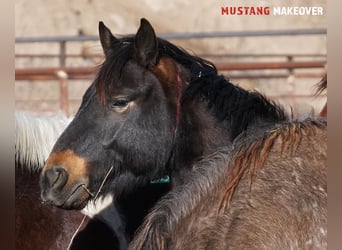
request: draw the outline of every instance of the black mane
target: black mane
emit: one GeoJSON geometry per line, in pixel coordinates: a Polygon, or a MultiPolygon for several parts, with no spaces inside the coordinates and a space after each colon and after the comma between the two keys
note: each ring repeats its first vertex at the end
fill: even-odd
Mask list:
{"type": "Polygon", "coordinates": [[[207,77],[199,78],[191,82],[184,95],[183,100],[197,96],[207,101],[209,109],[212,110],[220,121],[227,121],[232,133],[231,134],[231,139],[233,139],[248,128],[248,126],[253,126],[260,121],[264,123],[274,123],[289,120],[283,108],[256,91],[247,91],[233,84],[222,75],[217,75],[214,77],[207,77]]]}
{"type": "Polygon", "coordinates": [[[210,107],[221,122],[225,120],[229,122],[228,126],[232,129],[232,140],[250,125],[252,126],[260,120],[273,123],[288,120],[288,117],[282,107],[273,102],[257,91],[247,91],[237,86],[232,83],[222,75],[218,75],[217,69],[213,63],[202,58],[190,54],[184,50],[160,38],[159,41],[165,54],[176,61],[191,72],[189,81],[189,85],[182,97],[183,101],[188,98],[192,99],[198,97],[203,98],[203,100],[208,102],[208,107],[210,107]]]}

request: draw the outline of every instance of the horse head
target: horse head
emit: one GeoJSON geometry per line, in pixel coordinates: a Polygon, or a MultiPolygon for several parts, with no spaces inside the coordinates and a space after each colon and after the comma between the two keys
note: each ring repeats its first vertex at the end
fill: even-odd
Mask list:
{"type": "Polygon", "coordinates": [[[98,190],[103,177],[112,166],[112,170],[102,190],[109,190],[110,186],[119,193],[131,182],[144,182],[162,175],[172,152],[174,134],[177,123],[177,112],[179,104],[179,90],[181,84],[185,84],[186,72],[170,58],[161,55],[159,42],[151,25],[144,18],[135,36],[117,39],[101,21],[99,25],[99,35],[105,56],[105,60],[95,80],[85,93],[80,107],[74,119],[62,134],[56,143],[44,167],[41,177],[42,200],[64,208],[83,208],[87,202],[98,190]]]}

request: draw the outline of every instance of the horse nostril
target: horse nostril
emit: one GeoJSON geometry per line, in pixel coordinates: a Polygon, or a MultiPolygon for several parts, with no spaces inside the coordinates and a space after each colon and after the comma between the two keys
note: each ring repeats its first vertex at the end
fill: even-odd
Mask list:
{"type": "Polygon", "coordinates": [[[63,167],[56,165],[58,166],[54,166],[46,171],[46,177],[48,181],[50,187],[52,188],[52,187],[56,188],[64,186],[67,181],[68,176],[66,171],[63,167]]]}

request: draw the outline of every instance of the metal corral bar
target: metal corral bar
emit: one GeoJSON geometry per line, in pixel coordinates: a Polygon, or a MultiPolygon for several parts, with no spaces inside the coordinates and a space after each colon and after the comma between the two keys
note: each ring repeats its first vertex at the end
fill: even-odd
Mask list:
{"type": "MultiPolygon", "coordinates": [[[[320,78],[322,77],[322,73],[275,73],[269,74],[271,73],[249,74],[240,74],[228,73],[230,74],[225,76],[228,78],[235,79],[263,79],[282,78],[286,78],[290,76],[291,75],[296,78],[320,78]]],[[[32,80],[34,81],[39,80],[43,81],[54,80],[58,80],[57,76],[51,75],[26,75],[24,76],[17,76],[16,79],[17,81],[24,80],[32,80]]],[[[85,75],[81,74],[77,75],[70,75],[68,76],[68,80],[93,80],[94,78],[94,74],[85,75]]]]}
{"type": "Polygon", "coordinates": [[[297,62],[293,61],[290,61],[286,62],[268,62],[246,63],[215,63],[216,68],[221,71],[232,70],[252,70],[273,69],[289,69],[310,68],[320,68],[325,66],[326,65],[326,61],[305,61],[297,62]]]}
{"type": "MultiPolygon", "coordinates": [[[[316,57],[314,58],[322,57],[326,58],[326,54],[198,54],[197,56],[203,57],[224,58],[228,58],[235,57],[239,58],[246,57],[260,58],[264,57],[265,58],[270,57],[274,58],[275,57],[296,57],[300,58],[305,57],[316,57]]],[[[16,54],[15,57],[20,58],[33,58],[31,57],[49,58],[60,57],[60,54],[32,54],[27,53],[23,54],[16,54]]],[[[98,58],[104,57],[103,53],[92,53],[94,54],[89,54],[85,55],[81,54],[67,54],[67,57],[74,58],[82,57],[93,58],[100,57],[98,58]]]]}
{"type": "MultiPolygon", "coordinates": [[[[305,61],[297,62],[292,61],[288,62],[269,62],[247,63],[215,63],[216,66],[219,71],[236,70],[251,70],[274,69],[287,69],[310,68],[322,68],[326,65],[326,61],[305,61]]],[[[60,79],[57,75],[61,68],[33,68],[29,69],[15,69],[15,76],[16,80],[26,80],[28,76],[50,76],[54,79],[60,79]]],[[[93,74],[97,71],[95,67],[68,67],[62,69],[66,74],[70,76],[75,75],[88,75],[93,74]]]]}
{"type": "MultiPolygon", "coordinates": [[[[211,38],[246,37],[269,36],[286,36],[309,35],[323,35],[327,34],[327,30],[323,28],[318,29],[309,29],[287,30],[275,30],[253,31],[239,31],[217,32],[200,32],[172,33],[161,33],[157,35],[160,37],[166,39],[194,39],[211,38]]],[[[47,42],[77,42],[94,41],[98,41],[100,37],[93,35],[88,35],[86,36],[64,36],[42,37],[19,37],[15,39],[15,43],[24,43],[47,42]]]]}
{"type": "MultiPolygon", "coordinates": [[[[48,68],[34,68],[28,69],[30,68],[20,69],[16,69],[15,71],[16,75],[42,75],[54,75],[58,73],[61,69],[59,68],[50,68],[46,67],[48,68]]],[[[62,69],[68,74],[91,74],[95,72],[95,67],[67,67],[62,69]]]]}

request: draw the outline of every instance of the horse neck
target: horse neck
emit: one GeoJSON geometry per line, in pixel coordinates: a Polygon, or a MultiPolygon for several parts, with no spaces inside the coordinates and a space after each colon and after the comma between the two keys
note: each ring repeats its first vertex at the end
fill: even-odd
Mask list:
{"type": "Polygon", "coordinates": [[[239,135],[243,134],[245,136],[252,134],[257,130],[264,130],[272,126],[276,123],[287,120],[287,117],[282,109],[265,98],[261,94],[254,92],[249,92],[236,86],[225,80],[222,76],[218,76],[213,82],[205,82],[191,83],[201,85],[195,86],[189,85],[188,89],[185,91],[180,113],[180,119],[177,130],[175,146],[175,157],[176,161],[174,164],[175,174],[181,177],[181,170],[190,169],[194,162],[200,158],[216,151],[222,147],[231,147],[235,138],[239,135]],[[195,87],[197,90],[190,89],[195,87]],[[190,94],[191,98],[186,97],[190,94]]]}
{"type": "MultiPolygon", "coordinates": [[[[187,158],[196,158],[211,153],[220,147],[230,143],[230,133],[224,124],[220,122],[212,115],[207,113],[207,104],[195,101],[181,111],[185,113],[181,115],[181,119],[176,137],[178,141],[176,145],[183,156],[187,158]],[[186,155],[185,152],[189,152],[186,155]]],[[[186,158],[184,163],[187,163],[186,158]]],[[[192,161],[188,162],[192,164],[192,161]]]]}

